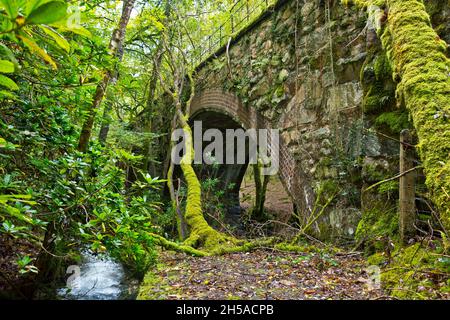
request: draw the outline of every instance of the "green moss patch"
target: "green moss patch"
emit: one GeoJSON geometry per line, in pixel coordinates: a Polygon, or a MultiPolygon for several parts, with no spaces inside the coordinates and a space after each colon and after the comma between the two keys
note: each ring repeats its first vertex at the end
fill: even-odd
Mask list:
{"type": "Polygon", "coordinates": [[[365,242],[366,252],[374,253],[374,251],[381,250],[385,247],[387,239],[396,238],[398,233],[398,214],[396,208],[382,208],[374,206],[376,207],[363,211],[362,218],[359,223],[356,230],[355,236],[358,241],[365,242]]]}
{"type": "Polygon", "coordinates": [[[384,255],[377,254],[370,258],[368,261],[384,263],[388,260],[388,265],[382,270],[381,277],[381,281],[383,288],[389,292],[392,296],[402,299],[450,299],[450,259],[444,253],[442,244],[436,241],[428,243],[428,246],[417,243],[406,248],[402,249],[398,249],[393,252],[392,256],[388,258],[384,255]]]}
{"type": "Polygon", "coordinates": [[[377,128],[383,129],[387,131],[392,134],[398,136],[403,129],[407,129],[412,128],[412,124],[411,124],[408,112],[405,110],[397,110],[399,111],[387,112],[383,113],[375,119],[375,124],[377,128]]]}

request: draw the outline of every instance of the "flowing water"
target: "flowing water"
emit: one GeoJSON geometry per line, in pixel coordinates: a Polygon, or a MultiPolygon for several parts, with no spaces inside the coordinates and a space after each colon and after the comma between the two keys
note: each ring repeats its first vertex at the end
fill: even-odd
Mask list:
{"type": "Polygon", "coordinates": [[[71,266],[67,269],[68,277],[66,287],[57,290],[57,294],[59,298],[69,300],[107,300],[132,299],[136,293],[138,284],[136,280],[128,276],[126,272],[121,264],[108,257],[101,257],[88,252],[82,252],[82,264],[78,266],[71,266]]]}

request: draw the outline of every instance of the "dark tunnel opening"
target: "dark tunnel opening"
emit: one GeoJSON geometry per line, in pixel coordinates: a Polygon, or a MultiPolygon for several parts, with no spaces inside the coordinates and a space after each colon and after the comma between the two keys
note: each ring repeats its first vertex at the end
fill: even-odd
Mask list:
{"type": "MultiPolygon", "coordinates": [[[[235,138],[232,151],[226,137],[226,133],[227,129],[238,130],[238,129],[245,130],[235,119],[230,116],[216,111],[205,110],[197,113],[191,117],[190,122],[192,128],[199,130],[198,124],[201,123],[202,137],[207,130],[212,129],[216,129],[221,132],[223,139],[223,159],[218,159],[214,151],[210,154],[204,153],[202,158],[208,157],[210,161],[217,162],[213,164],[206,164],[204,160],[201,164],[196,164],[194,168],[200,180],[204,181],[208,179],[218,179],[217,189],[223,191],[223,195],[222,200],[225,207],[225,221],[234,226],[238,226],[240,222],[241,209],[239,193],[242,182],[248,166],[249,156],[248,152],[249,148],[249,139],[246,137],[245,148],[245,163],[238,163],[237,158],[237,153],[244,151],[239,149],[239,145],[235,138]],[[234,152],[234,163],[224,163],[229,152],[234,152]],[[197,122],[197,126],[193,125],[197,122]]],[[[211,141],[202,140],[202,151],[210,144],[216,140],[212,137],[211,141]]]]}

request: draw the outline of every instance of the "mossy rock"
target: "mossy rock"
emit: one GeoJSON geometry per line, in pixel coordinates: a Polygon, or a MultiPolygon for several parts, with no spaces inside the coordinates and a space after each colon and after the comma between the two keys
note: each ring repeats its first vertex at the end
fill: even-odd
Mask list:
{"type": "Polygon", "coordinates": [[[363,211],[362,218],[359,223],[356,230],[355,237],[358,241],[365,242],[366,253],[372,253],[375,251],[384,249],[386,238],[396,238],[398,234],[398,214],[396,208],[383,208],[381,202],[372,206],[374,207],[363,211]]]}
{"type": "Polygon", "coordinates": [[[367,258],[367,263],[370,265],[381,266],[385,265],[388,261],[388,259],[384,253],[378,252],[372,255],[367,258]]]}
{"type": "Polygon", "coordinates": [[[363,109],[365,113],[370,114],[377,114],[389,110],[395,100],[394,94],[394,90],[386,90],[382,82],[377,82],[369,86],[363,100],[363,109]]]}
{"type": "Polygon", "coordinates": [[[375,124],[377,128],[387,132],[394,135],[398,136],[403,129],[412,129],[412,124],[410,120],[409,113],[405,110],[399,110],[401,111],[385,112],[378,116],[375,120],[375,124]]]}

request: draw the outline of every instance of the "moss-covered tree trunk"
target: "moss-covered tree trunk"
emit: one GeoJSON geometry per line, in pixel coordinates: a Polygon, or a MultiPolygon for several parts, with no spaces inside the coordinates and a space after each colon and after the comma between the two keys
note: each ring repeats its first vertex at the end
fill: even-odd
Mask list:
{"type": "MultiPolygon", "coordinates": [[[[441,218],[446,229],[450,231],[450,60],[446,57],[447,44],[440,39],[436,31],[432,28],[430,18],[421,0],[355,0],[354,3],[367,7],[370,16],[385,18],[382,10],[378,10],[373,6],[386,6],[388,14],[385,26],[378,22],[378,32],[381,36],[383,47],[386,51],[393,68],[393,79],[398,82],[397,97],[399,102],[404,103],[410,114],[419,139],[418,150],[421,157],[427,178],[426,183],[432,195],[432,199],[439,210],[441,218]]],[[[352,1],[343,0],[347,3],[352,1]]]]}
{"type": "Polygon", "coordinates": [[[181,123],[184,134],[185,149],[185,153],[182,158],[180,164],[187,186],[187,198],[184,218],[190,229],[190,236],[185,242],[189,245],[196,247],[203,247],[210,250],[226,240],[225,236],[211,227],[204,218],[203,213],[201,199],[201,187],[200,182],[192,166],[194,158],[193,137],[191,129],[187,121],[187,117],[180,112],[179,113],[179,122],[181,123]]]}
{"type": "MultiPolygon", "coordinates": [[[[183,216],[190,232],[189,236],[184,243],[189,246],[196,247],[202,247],[209,251],[216,250],[223,244],[228,243],[233,244],[236,239],[228,237],[212,228],[203,216],[201,190],[200,182],[192,166],[194,160],[193,137],[189,122],[191,104],[195,94],[195,84],[193,80],[192,72],[186,70],[187,62],[183,54],[180,61],[176,61],[173,56],[169,54],[169,60],[175,70],[173,81],[175,85],[173,91],[166,85],[160,73],[159,76],[160,82],[165,92],[172,97],[175,107],[175,120],[171,129],[175,130],[178,124],[182,129],[184,134],[185,152],[180,162],[180,166],[187,185],[187,197],[185,211],[183,216]],[[190,87],[190,96],[183,109],[182,100],[186,71],[190,87]]],[[[172,177],[174,166],[172,158],[172,162],[169,169],[168,178],[168,186],[170,191],[172,203],[177,211],[180,209],[174,195],[174,189],[172,177]]],[[[169,52],[167,43],[163,42],[166,53],[169,52]]],[[[182,217],[178,217],[179,223],[183,223],[182,217]]],[[[164,42],[168,37],[166,36],[162,38],[164,42]]]]}
{"type": "Polygon", "coordinates": [[[383,44],[388,50],[388,55],[392,62],[394,69],[394,79],[399,80],[398,94],[403,99],[410,113],[419,139],[419,152],[422,158],[427,178],[427,185],[432,193],[432,197],[440,212],[443,221],[447,229],[450,230],[450,61],[445,55],[447,45],[439,37],[433,29],[428,15],[422,2],[417,0],[387,0],[389,12],[386,34],[383,38],[383,44]]]}

